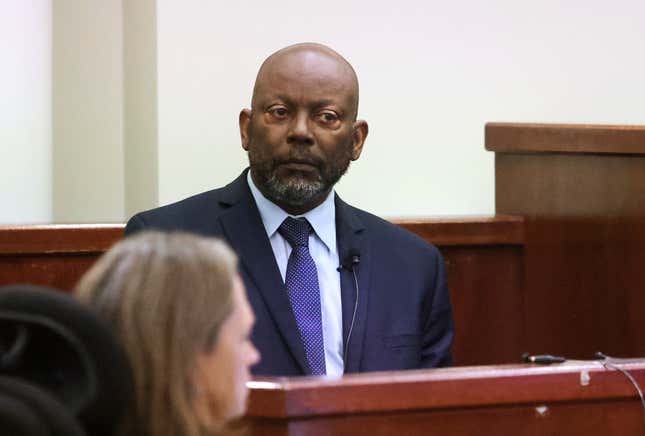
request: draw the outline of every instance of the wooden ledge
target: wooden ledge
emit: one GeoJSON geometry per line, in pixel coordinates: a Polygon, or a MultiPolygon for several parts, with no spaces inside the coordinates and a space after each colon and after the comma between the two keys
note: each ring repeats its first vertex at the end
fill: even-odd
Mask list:
{"type": "Polygon", "coordinates": [[[124,224],[54,224],[50,225],[24,225],[0,226],[0,255],[55,254],[55,253],[70,254],[102,253],[123,237],[124,224]]]}
{"type": "MultiPolygon", "coordinates": [[[[4,255],[77,254],[102,253],[123,237],[124,224],[53,224],[51,225],[24,225],[0,226],[0,256],[4,255]]],[[[390,221],[415,233],[424,239],[438,246],[463,245],[516,245],[524,243],[524,218],[517,216],[498,215],[500,216],[415,219],[394,219],[390,221]]]]}
{"type": "MultiPolygon", "coordinates": [[[[260,379],[249,382],[251,393],[247,416],[255,418],[284,418],[329,415],[475,407],[489,407],[497,405],[541,404],[559,402],[578,402],[582,400],[633,399],[638,398],[637,390],[620,371],[605,368],[599,361],[573,361],[551,366],[528,365],[530,364],[448,368],[442,369],[351,375],[338,379],[312,378],[272,378],[260,379]]],[[[645,384],[645,359],[635,359],[630,362],[615,364],[629,371],[639,384],[645,384]]]]}
{"type": "Polygon", "coordinates": [[[610,154],[645,154],[645,126],[597,125],[569,124],[540,124],[518,123],[487,123],[485,127],[485,146],[487,150],[502,153],[532,153],[549,152],[553,153],[610,154]]]}
{"type": "Polygon", "coordinates": [[[484,216],[424,219],[393,219],[392,222],[401,226],[438,246],[469,245],[520,245],[524,243],[524,218],[520,216],[504,215],[484,216]]]}

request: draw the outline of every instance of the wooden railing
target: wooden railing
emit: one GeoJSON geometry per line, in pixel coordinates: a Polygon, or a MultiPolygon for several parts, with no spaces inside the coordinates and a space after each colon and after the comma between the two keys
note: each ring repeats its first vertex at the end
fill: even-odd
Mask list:
{"type": "MultiPolygon", "coordinates": [[[[393,220],[438,246],[445,258],[453,303],[456,328],[456,338],[453,348],[456,364],[495,363],[515,361],[521,353],[522,293],[523,220],[519,217],[501,216],[416,220],[393,220]]],[[[123,224],[113,225],[81,225],[17,226],[0,227],[0,285],[19,282],[39,284],[69,291],[95,260],[113,244],[122,238],[123,224]]]]}
{"type": "MultiPolygon", "coordinates": [[[[547,367],[528,365],[487,366],[354,375],[335,380],[321,378],[279,379],[265,379],[252,382],[248,417],[253,435],[274,436],[301,435],[359,435],[377,436],[404,435],[497,436],[502,435],[525,436],[543,435],[598,436],[614,435],[639,436],[645,434],[645,413],[636,388],[622,372],[604,366],[599,362],[571,362],[547,367]]],[[[622,369],[628,370],[638,384],[645,385],[645,359],[616,364],[622,369]]]]}

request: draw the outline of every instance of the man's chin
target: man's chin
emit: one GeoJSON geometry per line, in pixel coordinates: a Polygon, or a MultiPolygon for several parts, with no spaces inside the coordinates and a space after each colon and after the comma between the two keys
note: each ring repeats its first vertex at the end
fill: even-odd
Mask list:
{"type": "Polygon", "coordinates": [[[280,203],[285,203],[297,207],[305,205],[315,201],[322,195],[325,190],[321,183],[317,181],[312,181],[294,178],[278,180],[274,179],[274,183],[269,183],[267,187],[272,199],[280,203]]]}

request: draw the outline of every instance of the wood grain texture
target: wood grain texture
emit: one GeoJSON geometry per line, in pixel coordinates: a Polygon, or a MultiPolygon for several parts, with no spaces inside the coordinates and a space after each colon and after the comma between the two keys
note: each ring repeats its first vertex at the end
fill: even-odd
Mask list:
{"type": "MultiPolygon", "coordinates": [[[[458,368],[390,373],[378,373],[349,376],[339,380],[328,380],[311,378],[289,379],[265,379],[252,383],[248,416],[256,434],[308,435],[329,434],[406,434],[495,435],[504,434],[531,435],[564,434],[570,435],[641,434],[645,431],[645,419],[636,390],[623,374],[606,368],[596,362],[573,362],[547,367],[520,365],[458,368]],[[591,381],[586,385],[581,383],[581,373],[586,373],[591,381]]],[[[645,360],[635,360],[620,366],[630,371],[638,383],[645,384],[645,360]]]]}
{"type": "Polygon", "coordinates": [[[524,283],[524,305],[527,352],[559,354],[586,359],[599,349],[607,354],[626,356],[645,356],[645,344],[641,332],[645,330],[645,292],[645,180],[645,155],[635,150],[643,132],[643,128],[614,126],[601,128],[561,126],[540,127],[517,125],[496,127],[499,133],[508,129],[532,145],[512,150],[488,143],[487,148],[504,151],[496,153],[496,209],[498,213],[518,214],[525,216],[524,283]],[[618,154],[594,153],[587,147],[577,154],[571,144],[585,145],[590,137],[613,142],[606,148],[618,154]],[[544,129],[551,133],[548,143],[534,135],[544,129]]]}
{"type": "MultiPolygon", "coordinates": [[[[251,384],[252,390],[249,415],[261,417],[304,417],[314,415],[404,410],[481,406],[529,404],[583,400],[637,399],[638,395],[634,387],[622,372],[604,367],[599,361],[571,361],[550,366],[525,364],[479,366],[347,375],[341,379],[329,379],[313,377],[279,378],[262,378],[251,384]],[[581,384],[581,375],[585,371],[591,380],[588,385],[581,384]],[[432,391],[432,396],[423,394],[432,391]],[[263,403],[270,398],[271,403],[263,403]]],[[[629,371],[639,384],[645,384],[645,359],[625,359],[623,363],[617,363],[621,368],[629,371]]]]}
{"type": "Polygon", "coordinates": [[[496,210],[501,213],[518,214],[525,216],[539,216],[584,218],[605,217],[615,219],[623,217],[642,217],[645,213],[645,155],[606,155],[542,153],[538,154],[516,153],[498,153],[495,157],[496,210]]]}
{"type": "Polygon", "coordinates": [[[645,126],[593,125],[567,124],[494,123],[487,123],[485,127],[485,141],[486,149],[500,153],[511,152],[529,152],[540,153],[549,152],[586,154],[590,153],[613,154],[645,154],[645,126]]]}
{"type": "Polygon", "coordinates": [[[68,254],[101,253],[105,251],[118,240],[122,238],[124,228],[123,224],[54,224],[50,225],[24,225],[0,226],[0,255],[40,254],[68,254]]]}
{"type": "Polygon", "coordinates": [[[521,245],[524,241],[524,221],[521,216],[501,215],[487,216],[423,219],[397,219],[392,221],[418,235],[427,241],[441,247],[456,245],[521,245]]]}
{"type": "Polygon", "coordinates": [[[447,246],[441,248],[447,266],[448,280],[455,324],[455,336],[452,349],[455,365],[473,365],[518,362],[522,353],[526,351],[525,324],[525,309],[523,275],[524,255],[523,246],[490,245],[492,246],[447,246]]]}
{"type": "Polygon", "coordinates": [[[642,407],[634,401],[611,401],[607,402],[560,403],[548,405],[544,414],[539,413],[536,407],[544,405],[518,406],[499,406],[487,408],[438,410],[331,416],[316,418],[286,420],[281,423],[279,420],[253,420],[251,435],[276,436],[393,436],[498,436],[502,435],[525,436],[604,436],[608,435],[643,436],[642,407]]]}
{"type": "MultiPolygon", "coordinates": [[[[501,216],[491,217],[415,220],[393,220],[439,247],[443,254],[447,269],[456,328],[453,352],[456,365],[516,362],[524,349],[523,293],[522,289],[523,247],[523,221],[521,217],[501,216]]],[[[0,285],[21,282],[50,286],[67,291],[71,290],[82,275],[102,253],[122,237],[123,225],[81,225],[77,226],[22,226],[0,227],[0,285]]]]}
{"type": "Polygon", "coordinates": [[[99,257],[100,253],[82,254],[66,254],[56,253],[42,255],[36,254],[22,255],[0,255],[0,286],[15,283],[27,283],[49,287],[60,290],[67,291],[72,290],[78,280],[94,263],[99,257]]]}
{"type": "Polygon", "coordinates": [[[104,252],[122,237],[124,225],[120,224],[74,224],[72,225],[36,225],[0,226],[0,285],[15,283],[29,283],[57,288],[66,291],[71,290],[82,275],[96,260],[104,252]]]}

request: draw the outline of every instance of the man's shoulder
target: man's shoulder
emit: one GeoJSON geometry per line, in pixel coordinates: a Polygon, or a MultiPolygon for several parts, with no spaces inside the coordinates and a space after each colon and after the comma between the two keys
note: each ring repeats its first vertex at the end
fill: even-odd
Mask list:
{"type": "Polygon", "coordinates": [[[145,229],[153,229],[170,231],[173,230],[196,230],[204,216],[216,217],[223,209],[220,204],[221,192],[222,188],[219,188],[201,193],[167,205],[140,212],[131,217],[126,226],[126,235],[145,229]]]}
{"type": "Polygon", "coordinates": [[[416,234],[400,226],[364,210],[358,208],[344,203],[343,207],[347,207],[350,212],[358,219],[369,233],[372,243],[381,244],[386,246],[393,244],[406,247],[406,249],[423,251],[435,254],[439,253],[436,247],[416,234]]]}
{"type": "Polygon", "coordinates": [[[244,174],[226,186],[203,192],[173,203],[138,213],[131,217],[126,226],[125,232],[126,236],[144,229],[153,229],[165,231],[181,230],[209,235],[218,232],[214,230],[215,223],[220,214],[224,212],[230,205],[245,197],[243,190],[247,188],[244,174]]]}
{"type": "Polygon", "coordinates": [[[219,204],[219,200],[221,197],[222,188],[215,189],[199,193],[175,202],[138,213],[135,216],[143,217],[148,220],[175,218],[202,210],[205,208],[212,207],[219,204]]]}

